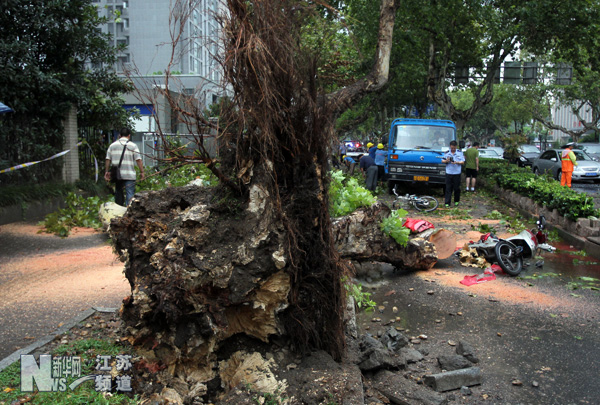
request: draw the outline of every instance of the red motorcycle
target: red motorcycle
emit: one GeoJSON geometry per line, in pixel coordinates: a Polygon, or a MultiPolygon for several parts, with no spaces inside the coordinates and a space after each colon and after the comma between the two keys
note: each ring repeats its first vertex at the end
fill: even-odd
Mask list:
{"type": "Polygon", "coordinates": [[[471,243],[469,247],[475,248],[478,254],[484,257],[488,262],[492,263],[497,262],[504,272],[512,276],[516,276],[522,271],[523,265],[523,259],[531,258],[535,256],[542,250],[552,252],[557,249],[547,243],[547,235],[545,230],[546,224],[545,216],[541,215],[536,222],[538,228],[530,230],[525,230],[514,236],[505,239],[501,239],[490,233],[481,236],[479,241],[471,243]]]}

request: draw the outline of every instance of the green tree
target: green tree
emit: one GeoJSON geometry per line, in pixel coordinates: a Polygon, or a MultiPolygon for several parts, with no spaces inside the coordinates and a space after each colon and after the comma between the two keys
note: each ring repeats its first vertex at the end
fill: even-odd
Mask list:
{"type": "MultiPolygon", "coordinates": [[[[440,1],[408,0],[402,2],[398,14],[389,83],[383,93],[375,96],[388,111],[397,106],[424,106],[428,100],[421,95],[428,94],[429,100],[436,103],[447,117],[455,121],[461,131],[480,109],[492,101],[501,66],[507,60],[518,58],[525,53],[534,60],[554,55],[555,61],[567,61],[577,65],[577,69],[593,65],[597,52],[594,48],[598,42],[598,3],[585,0],[563,2],[556,0],[510,1],[472,1],[454,0],[440,1]],[[471,93],[470,103],[459,107],[453,103],[452,93],[458,89],[471,93]],[[383,96],[389,91],[390,98],[383,96]]],[[[372,54],[376,35],[372,21],[377,5],[364,0],[349,0],[345,2],[351,25],[367,55],[372,54]]]]}
{"type": "MultiPolygon", "coordinates": [[[[398,6],[393,47],[390,62],[390,79],[387,85],[378,92],[367,96],[351,108],[352,112],[343,114],[338,123],[338,131],[347,130],[358,127],[363,133],[374,133],[379,136],[388,132],[391,121],[400,116],[407,117],[417,112],[421,116],[427,112],[430,102],[427,93],[427,41],[415,29],[419,25],[411,20],[410,4],[402,1],[398,6]]],[[[378,22],[379,3],[362,0],[344,1],[340,9],[346,20],[349,34],[363,59],[356,60],[356,70],[365,73],[377,55],[375,54],[377,38],[375,29],[378,22]]]]}
{"type": "MultiPolygon", "coordinates": [[[[16,111],[4,116],[0,128],[0,141],[3,146],[0,156],[0,165],[7,166],[42,159],[62,150],[64,139],[62,124],[64,118],[73,104],[78,108],[79,125],[92,126],[104,129],[119,127],[126,123],[127,116],[121,107],[120,94],[130,89],[128,84],[111,72],[117,50],[108,42],[109,36],[99,32],[98,25],[105,21],[90,0],[64,0],[46,1],[24,0],[9,0],[3,2],[3,9],[0,15],[0,64],[2,71],[0,78],[0,92],[3,102],[16,111]]],[[[10,182],[43,181],[56,179],[60,176],[61,158],[38,165],[2,175],[3,184],[10,182]]]]}

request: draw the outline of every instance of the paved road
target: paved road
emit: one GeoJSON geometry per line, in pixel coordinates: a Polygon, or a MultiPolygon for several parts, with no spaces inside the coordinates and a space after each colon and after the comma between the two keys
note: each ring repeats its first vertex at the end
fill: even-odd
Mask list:
{"type": "Polygon", "coordinates": [[[86,230],[65,239],[46,234],[37,234],[38,227],[34,224],[17,223],[0,226],[0,310],[0,359],[50,333],[80,313],[92,307],[119,307],[122,300],[129,292],[129,285],[123,274],[123,264],[117,260],[104,234],[86,230]]]}
{"type": "MultiPolygon", "coordinates": [[[[484,380],[483,384],[472,388],[472,395],[455,394],[454,404],[598,404],[600,396],[600,386],[597,382],[600,368],[600,294],[594,290],[582,288],[581,276],[600,278],[600,265],[584,262],[597,260],[571,254],[575,250],[565,243],[554,243],[559,249],[559,253],[544,255],[545,263],[542,269],[530,264],[522,274],[523,279],[498,274],[495,280],[467,287],[459,283],[468,275],[481,274],[481,269],[462,266],[456,257],[440,260],[432,270],[419,272],[382,271],[380,277],[362,281],[365,289],[381,307],[373,314],[360,312],[357,323],[362,333],[380,334],[390,327],[399,327],[407,337],[427,336],[412,347],[427,353],[425,360],[409,367],[404,376],[415,380],[427,374],[440,372],[437,356],[456,354],[454,343],[463,338],[475,348],[484,380]],[[573,290],[574,285],[581,287],[573,290]]],[[[510,214],[510,209],[499,203],[490,206],[489,200],[467,193],[461,203],[463,208],[468,210],[473,218],[466,220],[454,220],[439,216],[444,210],[428,217],[435,225],[470,235],[471,225],[484,221],[485,214],[494,209],[510,214]]],[[[502,225],[489,223],[500,230],[502,225]]]]}

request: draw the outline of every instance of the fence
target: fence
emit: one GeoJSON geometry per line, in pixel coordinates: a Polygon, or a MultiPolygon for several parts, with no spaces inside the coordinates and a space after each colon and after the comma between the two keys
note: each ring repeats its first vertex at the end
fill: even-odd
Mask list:
{"type": "Polygon", "coordinates": [[[215,157],[217,153],[216,135],[210,134],[204,134],[200,135],[196,134],[162,134],[151,132],[153,133],[139,133],[133,136],[133,140],[137,144],[142,156],[144,166],[156,166],[160,161],[166,157],[165,149],[182,149],[182,154],[186,156],[194,156],[195,152],[199,149],[198,143],[201,139],[205,149],[208,151],[211,157],[215,157]]]}

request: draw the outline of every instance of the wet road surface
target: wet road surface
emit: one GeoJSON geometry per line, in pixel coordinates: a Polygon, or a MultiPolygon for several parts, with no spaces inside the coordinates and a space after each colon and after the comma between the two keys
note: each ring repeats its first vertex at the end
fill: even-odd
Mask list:
{"type": "MultiPolygon", "coordinates": [[[[389,327],[384,324],[400,316],[400,321],[390,325],[400,327],[407,337],[428,336],[416,348],[425,349],[429,354],[419,370],[414,373],[417,377],[437,371],[437,355],[455,355],[454,343],[463,338],[473,346],[480,361],[477,365],[483,370],[484,384],[472,388],[472,395],[466,396],[457,395],[456,403],[510,403],[553,404],[598,403],[600,388],[596,378],[600,373],[600,299],[596,290],[569,290],[561,277],[546,277],[535,279],[521,279],[499,274],[496,280],[468,287],[459,283],[465,276],[480,273],[478,269],[462,267],[454,257],[440,262],[430,271],[411,273],[392,273],[385,275],[370,289],[376,302],[384,307],[383,311],[372,314],[360,313],[358,323],[361,331],[376,334],[389,327]],[[373,322],[374,317],[381,318],[381,322],[373,322]]],[[[524,275],[534,275],[533,269],[528,269],[524,275]]]]}
{"type": "Polygon", "coordinates": [[[82,312],[93,307],[119,307],[122,300],[130,291],[129,286],[123,274],[123,265],[112,252],[105,234],[88,230],[84,230],[64,239],[49,234],[37,234],[38,227],[34,224],[16,223],[0,226],[0,313],[0,359],[52,332],[82,312]]]}
{"type": "MultiPolygon", "coordinates": [[[[456,343],[462,338],[473,346],[480,361],[477,365],[483,370],[483,385],[473,387],[471,396],[455,391],[455,404],[600,404],[600,385],[596,382],[600,371],[600,267],[597,260],[563,242],[550,241],[558,249],[556,253],[543,253],[544,263],[542,268],[535,267],[535,260],[527,260],[528,265],[517,278],[498,273],[495,280],[470,286],[459,283],[466,276],[481,274],[483,269],[462,266],[456,255],[440,261],[430,271],[412,272],[394,271],[382,272],[379,278],[359,281],[381,309],[371,313],[359,312],[357,321],[360,333],[380,334],[393,326],[410,338],[427,336],[413,347],[429,353],[415,370],[408,371],[406,378],[417,378],[440,371],[437,356],[456,354],[456,343]]],[[[438,227],[454,230],[459,236],[457,248],[470,239],[475,240],[481,234],[474,231],[491,211],[498,210],[508,218],[515,218],[519,214],[489,196],[484,198],[468,193],[461,198],[462,210],[455,221],[442,211],[427,218],[438,227]],[[460,218],[468,212],[469,218],[460,218]]],[[[506,233],[499,223],[488,224],[506,233]]],[[[408,214],[414,217],[424,216],[413,211],[408,214]]]]}

